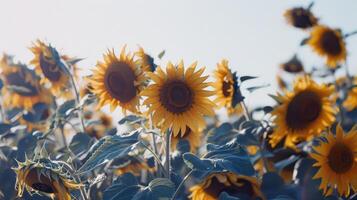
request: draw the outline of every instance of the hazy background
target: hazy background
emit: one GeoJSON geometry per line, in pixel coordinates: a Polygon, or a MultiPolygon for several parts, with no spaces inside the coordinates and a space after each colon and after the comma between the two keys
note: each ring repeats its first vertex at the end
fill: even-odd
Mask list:
{"type": "MultiPolygon", "coordinates": [[[[23,62],[29,62],[33,55],[28,49],[37,38],[50,42],[54,46],[62,53],[77,57],[86,58],[79,65],[83,70],[82,74],[88,74],[88,69],[93,68],[96,62],[108,48],[115,48],[117,53],[124,44],[128,45],[129,49],[136,50],[139,44],[154,56],[166,49],[166,56],[158,63],[164,63],[168,60],[175,62],[182,58],[187,65],[196,60],[202,65],[207,66],[208,72],[213,70],[217,62],[224,58],[229,59],[232,68],[242,75],[252,75],[261,77],[250,83],[255,85],[272,83],[271,87],[248,95],[248,105],[259,103],[273,103],[266,93],[275,93],[275,74],[280,63],[287,61],[297,50],[305,65],[321,65],[324,61],[310,53],[310,48],[298,48],[300,41],[309,33],[288,26],[283,17],[284,11],[293,6],[306,6],[312,1],[280,0],[178,0],[173,1],[163,0],[132,0],[128,1],[108,0],[63,0],[59,1],[43,0],[0,0],[0,51],[15,55],[17,59],[23,62]]],[[[346,32],[357,30],[357,0],[317,0],[312,10],[320,18],[322,23],[334,27],[339,27],[346,32]]],[[[357,72],[357,35],[348,39],[349,65],[351,71],[357,72]]]]}

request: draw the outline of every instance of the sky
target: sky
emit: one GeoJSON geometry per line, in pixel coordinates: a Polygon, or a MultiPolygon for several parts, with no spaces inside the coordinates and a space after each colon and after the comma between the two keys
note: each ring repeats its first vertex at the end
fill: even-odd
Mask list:
{"type": "MultiPolygon", "coordinates": [[[[50,43],[62,53],[85,59],[79,63],[83,75],[87,74],[101,58],[108,48],[113,48],[118,54],[122,46],[126,44],[131,51],[137,50],[138,45],[142,46],[147,52],[154,56],[158,55],[162,50],[167,50],[163,60],[157,60],[158,64],[164,65],[169,61],[175,63],[182,59],[186,65],[198,60],[199,66],[207,66],[207,73],[211,73],[222,58],[229,59],[230,67],[240,75],[259,76],[256,80],[252,81],[246,86],[270,84],[270,87],[251,93],[246,93],[248,106],[259,104],[269,104],[273,102],[267,94],[276,92],[275,75],[278,69],[279,64],[287,60],[296,52],[307,66],[315,65],[320,66],[324,60],[314,55],[308,47],[299,47],[300,41],[308,36],[308,33],[288,26],[283,18],[283,14],[285,10],[294,6],[306,6],[312,1],[282,0],[151,0],[63,0],[59,1],[43,0],[0,0],[0,51],[15,55],[15,59],[27,63],[31,60],[33,55],[28,49],[37,38],[50,43]]],[[[312,10],[322,23],[332,27],[341,28],[345,33],[357,30],[357,1],[353,0],[336,1],[330,0],[317,0],[312,10]]],[[[347,39],[347,48],[350,56],[348,62],[351,71],[357,73],[357,36],[347,39]]]]}

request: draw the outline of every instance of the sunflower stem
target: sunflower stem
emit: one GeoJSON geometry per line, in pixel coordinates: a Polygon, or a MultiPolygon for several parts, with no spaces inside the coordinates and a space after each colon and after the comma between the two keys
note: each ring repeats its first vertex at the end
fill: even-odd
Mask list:
{"type": "Polygon", "coordinates": [[[0,108],[1,120],[3,123],[6,119],[6,116],[4,112],[2,104],[0,104],[0,108]]]}
{"type": "Polygon", "coordinates": [[[66,149],[68,149],[68,145],[65,135],[64,131],[64,127],[63,124],[60,124],[59,126],[62,138],[63,143],[66,149]]]}
{"type": "Polygon", "coordinates": [[[165,167],[163,166],[159,157],[151,148],[146,145],[141,141],[140,142],[146,149],[152,153],[155,159],[158,166],[158,169],[163,168],[161,169],[165,169],[165,167]]]}
{"type": "MultiPolygon", "coordinates": [[[[157,156],[158,154],[158,150],[157,146],[155,133],[151,131],[152,139],[152,143],[155,155],[157,156]]],[[[152,130],[154,127],[153,128],[152,114],[150,114],[149,117],[149,123],[150,127],[148,127],[152,130]]],[[[160,163],[156,163],[155,161],[156,165],[160,165],[161,164],[161,161],[162,160],[158,159],[157,162],[160,162],[160,163]]],[[[160,169],[158,166],[158,174],[160,174],[160,169]]]]}
{"type": "MultiPolygon", "coordinates": [[[[344,119],[344,112],[343,107],[341,103],[337,103],[338,108],[339,110],[339,114],[341,119],[340,120],[340,121],[343,125],[344,119]]],[[[337,82],[336,73],[332,73],[333,81],[334,81],[334,85],[337,91],[341,90],[340,89],[340,88],[337,82]]],[[[350,79],[348,75],[348,70],[347,70],[346,71],[346,76],[349,82],[350,82],[350,79]]],[[[347,66],[346,68],[347,69],[347,66]]]]}
{"type": "Polygon", "coordinates": [[[243,113],[247,121],[251,121],[251,117],[250,116],[246,105],[243,99],[240,103],[241,106],[243,110],[243,113]]]}
{"type": "MultiPolygon", "coordinates": [[[[75,82],[74,77],[70,71],[69,68],[68,64],[65,62],[63,62],[65,66],[66,67],[64,67],[66,71],[70,78],[71,83],[75,97],[76,105],[78,106],[80,103],[80,98],[79,93],[77,87],[76,80],[75,82]]],[[[84,132],[85,132],[85,126],[82,111],[82,109],[79,109],[78,111],[78,115],[81,125],[81,131],[84,132]]]]}
{"type": "Polygon", "coordinates": [[[169,129],[166,133],[166,137],[165,141],[166,145],[166,152],[165,150],[166,157],[165,164],[166,178],[170,179],[170,147],[171,143],[170,145],[172,131],[169,129]]]}
{"type": "Polygon", "coordinates": [[[351,32],[344,35],[344,38],[347,38],[356,34],[357,34],[357,30],[352,32],[351,32]]]}
{"type": "Polygon", "coordinates": [[[271,171],[269,169],[268,162],[265,156],[265,147],[266,147],[265,143],[267,135],[268,132],[266,130],[263,134],[263,136],[260,146],[261,157],[263,162],[263,167],[264,173],[271,171]]]}
{"type": "Polygon", "coordinates": [[[176,200],[175,199],[177,196],[180,190],[186,181],[191,175],[193,172],[193,170],[191,169],[184,178],[178,186],[172,197],[172,200],[176,200]]]}
{"type": "Polygon", "coordinates": [[[351,74],[350,74],[347,62],[346,60],[345,66],[344,64],[345,68],[345,71],[347,79],[348,77],[349,83],[350,84],[352,85],[352,81],[353,82],[351,74]]]}

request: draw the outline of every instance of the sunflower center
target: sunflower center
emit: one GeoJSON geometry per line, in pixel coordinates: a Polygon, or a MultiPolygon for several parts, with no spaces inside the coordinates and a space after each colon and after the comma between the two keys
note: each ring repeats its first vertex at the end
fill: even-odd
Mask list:
{"type": "Polygon", "coordinates": [[[101,116],[100,119],[102,123],[105,127],[107,127],[111,126],[111,119],[109,117],[105,116],[101,116]]]}
{"type": "Polygon", "coordinates": [[[351,149],[347,146],[342,143],[336,143],[331,149],[328,156],[328,164],[333,171],[337,173],[344,173],[348,171],[352,168],[354,161],[354,155],[351,149]]]}
{"type": "Polygon", "coordinates": [[[52,187],[52,183],[51,180],[47,177],[41,174],[39,174],[39,169],[35,168],[33,169],[31,169],[27,176],[25,181],[27,185],[32,187],[34,189],[42,192],[49,193],[54,193],[57,191],[52,187]]]}
{"type": "Polygon", "coordinates": [[[223,94],[225,97],[229,97],[231,94],[231,92],[229,91],[231,87],[231,86],[230,82],[226,81],[224,81],[222,85],[222,90],[223,94]]]}
{"type": "Polygon", "coordinates": [[[54,191],[51,186],[41,183],[33,183],[31,187],[36,190],[41,191],[47,193],[54,193],[54,191]]]}
{"type": "Polygon", "coordinates": [[[118,100],[123,103],[127,103],[133,99],[134,98],[135,98],[137,93],[135,85],[135,79],[136,77],[133,70],[131,69],[130,65],[124,62],[119,61],[108,66],[108,67],[105,73],[104,79],[104,83],[107,90],[112,97],[118,100]]]}
{"type": "Polygon", "coordinates": [[[286,63],[282,65],[284,70],[291,73],[297,73],[303,71],[303,66],[301,62],[295,57],[286,63]]]}
{"type": "Polygon", "coordinates": [[[321,45],[324,50],[329,54],[333,55],[337,55],[340,54],[342,49],[341,48],[340,42],[340,38],[338,37],[334,31],[330,30],[323,33],[321,40],[321,45]]]}
{"type": "Polygon", "coordinates": [[[50,116],[50,112],[49,109],[45,109],[42,113],[40,119],[43,120],[49,119],[47,118],[50,116]]]}
{"type": "Polygon", "coordinates": [[[313,26],[315,22],[311,19],[313,18],[311,13],[309,12],[311,11],[306,10],[303,8],[297,8],[292,11],[293,26],[294,25],[295,27],[304,28],[311,27],[313,26]]]}
{"type": "Polygon", "coordinates": [[[15,88],[15,92],[23,96],[34,96],[38,95],[38,91],[37,87],[33,85],[29,82],[26,82],[25,77],[21,72],[16,72],[18,73],[12,73],[8,75],[7,74],[6,80],[9,85],[18,87],[20,88],[15,88]]]}
{"type": "Polygon", "coordinates": [[[240,197],[244,196],[253,197],[254,195],[254,191],[251,184],[247,181],[242,179],[243,180],[239,180],[239,186],[232,183],[228,186],[222,183],[215,177],[213,177],[211,181],[211,185],[204,189],[206,193],[215,198],[219,197],[221,193],[226,192],[228,195],[236,197],[240,197]]]}
{"type": "Polygon", "coordinates": [[[42,54],[41,53],[39,59],[40,67],[45,77],[51,81],[55,82],[60,80],[62,73],[59,66],[56,65],[56,62],[51,61],[42,54]]]}
{"type": "Polygon", "coordinates": [[[315,93],[311,91],[304,91],[299,93],[291,100],[291,101],[288,106],[286,116],[286,122],[289,128],[294,129],[302,129],[314,121],[318,118],[321,112],[322,108],[322,103],[320,97],[315,93]]]}
{"type": "Polygon", "coordinates": [[[180,80],[176,80],[165,83],[160,91],[160,100],[163,106],[169,111],[175,114],[179,114],[184,112],[191,108],[191,107],[193,103],[193,98],[194,96],[192,90],[188,87],[186,83],[180,80]]]}

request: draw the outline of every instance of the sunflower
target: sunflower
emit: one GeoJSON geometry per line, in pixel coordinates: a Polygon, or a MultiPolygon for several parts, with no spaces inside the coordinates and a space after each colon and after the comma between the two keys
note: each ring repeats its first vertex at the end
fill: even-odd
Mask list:
{"type": "Polygon", "coordinates": [[[18,197],[22,197],[25,188],[29,193],[36,192],[48,196],[52,198],[56,197],[56,199],[61,200],[70,200],[71,198],[70,190],[74,190],[79,189],[82,185],[76,182],[73,177],[70,176],[68,170],[62,165],[54,161],[51,161],[47,159],[31,160],[26,159],[24,163],[18,162],[18,167],[13,170],[17,173],[16,187],[18,192],[17,195],[18,197]]]}
{"type": "Polygon", "coordinates": [[[280,65],[282,70],[283,70],[290,73],[299,73],[304,71],[304,68],[302,63],[299,58],[296,55],[294,56],[288,61],[280,65]]]}
{"type": "Polygon", "coordinates": [[[90,95],[94,94],[92,92],[93,88],[89,81],[85,81],[83,85],[82,86],[81,88],[80,86],[79,94],[81,98],[85,97],[86,95],[90,95]]]}
{"type": "Polygon", "coordinates": [[[157,66],[154,62],[154,58],[149,55],[150,54],[145,53],[144,49],[141,46],[138,51],[134,54],[139,57],[139,61],[141,66],[142,66],[143,71],[148,72],[154,72],[157,67],[157,66]]]}
{"type": "Polygon", "coordinates": [[[333,189],[336,188],[339,194],[346,197],[350,195],[350,188],[352,188],[356,193],[357,189],[357,127],[352,128],[346,135],[340,125],[338,125],[336,129],[336,133],[335,137],[330,131],[325,137],[325,141],[321,142],[321,146],[315,146],[314,149],[315,152],[310,155],[317,161],[314,166],[319,168],[318,172],[317,172],[313,178],[317,179],[321,179],[320,189],[322,189],[324,194],[328,195],[332,193],[333,189]]]}
{"type": "Polygon", "coordinates": [[[93,120],[93,122],[88,124],[85,129],[85,132],[90,135],[97,138],[98,139],[104,137],[106,133],[107,132],[113,128],[112,117],[103,112],[99,112],[92,113],[94,112],[88,112],[84,111],[85,115],[86,118],[89,119],[93,120]],[[89,113],[91,113],[90,117],[89,114],[89,113]]]}
{"type": "Polygon", "coordinates": [[[145,89],[141,94],[148,97],[143,103],[149,107],[148,112],[153,114],[153,123],[161,128],[162,132],[165,132],[168,128],[172,129],[173,135],[176,136],[180,133],[183,137],[187,127],[196,132],[203,129],[205,125],[204,115],[214,115],[213,107],[216,105],[207,98],[213,94],[213,92],[204,89],[210,85],[205,81],[209,76],[201,76],[204,71],[204,67],[196,71],[196,67],[197,63],[193,63],[185,72],[183,62],[181,61],[176,68],[170,61],[167,65],[166,74],[159,66],[154,73],[149,73],[148,75],[154,82],[145,89]]]}
{"type": "Polygon", "coordinates": [[[20,124],[26,125],[28,131],[38,130],[40,131],[44,131],[48,128],[49,124],[49,120],[53,111],[51,110],[50,106],[44,103],[41,102],[34,105],[31,111],[29,111],[23,114],[19,121],[20,124]]]}
{"type": "MultiPolygon", "coordinates": [[[[346,100],[343,102],[343,106],[349,111],[351,111],[356,108],[357,108],[357,87],[353,87],[355,88],[350,89],[350,91],[348,92],[346,100]]],[[[354,85],[357,85],[357,79],[355,76],[354,81],[354,85]]]]}
{"type": "Polygon", "coordinates": [[[213,101],[220,107],[225,107],[227,110],[228,115],[238,114],[242,112],[242,108],[238,105],[233,105],[233,99],[236,92],[240,92],[236,89],[238,88],[238,84],[237,77],[233,74],[232,73],[228,66],[228,61],[224,59],[219,63],[217,64],[217,68],[214,72],[214,76],[216,80],[213,84],[214,90],[216,94],[216,99],[213,101]]]}
{"type": "Polygon", "coordinates": [[[320,134],[322,130],[330,126],[335,120],[335,115],[338,110],[334,107],[336,98],[331,98],[334,93],[334,86],[320,85],[316,83],[308,76],[301,76],[303,77],[298,77],[294,84],[293,90],[292,92],[286,91],[285,95],[278,95],[278,100],[280,104],[272,111],[276,128],[273,133],[269,136],[270,140],[270,144],[274,147],[285,137],[285,146],[295,148],[295,143],[301,141],[310,140],[315,136],[320,134]]]}
{"type": "Polygon", "coordinates": [[[335,69],[337,65],[346,60],[347,53],[344,40],[341,31],[332,29],[326,26],[319,25],[312,28],[310,39],[309,37],[308,43],[315,52],[319,55],[326,58],[326,63],[330,68],[335,69]]]}
{"type": "Polygon", "coordinates": [[[297,28],[305,29],[310,28],[318,24],[318,20],[309,9],[306,9],[302,7],[297,7],[288,10],[284,13],[284,17],[285,17],[288,23],[297,28]]]}
{"type": "Polygon", "coordinates": [[[39,79],[32,70],[28,69],[26,65],[13,63],[11,57],[4,55],[0,62],[2,72],[1,73],[2,78],[4,83],[4,87],[2,88],[3,102],[5,107],[18,107],[23,108],[27,110],[31,110],[34,105],[41,102],[48,104],[52,103],[52,96],[49,91],[41,86],[39,82],[39,79]]]}
{"type": "Polygon", "coordinates": [[[92,92],[99,97],[99,102],[98,106],[101,107],[106,104],[110,104],[111,111],[114,111],[117,106],[121,106],[125,114],[126,110],[130,111],[134,113],[138,113],[139,102],[140,98],[139,93],[143,89],[145,80],[143,72],[140,68],[138,60],[134,60],[134,56],[125,53],[125,46],[121,52],[120,57],[116,57],[113,51],[108,51],[108,53],[104,55],[104,62],[97,62],[97,68],[93,70],[94,74],[90,79],[90,83],[93,88],[92,92]]]}
{"type": "Polygon", "coordinates": [[[190,198],[193,200],[215,200],[224,192],[231,196],[238,197],[244,197],[244,199],[265,199],[260,189],[260,184],[256,178],[242,175],[238,175],[230,172],[222,172],[218,173],[213,173],[208,176],[200,183],[190,188],[190,193],[191,191],[190,198]]]}
{"type": "Polygon", "coordinates": [[[177,135],[176,136],[172,135],[171,143],[171,147],[172,149],[176,149],[178,144],[180,140],[187,140],[189,143],[191,152],[195,152],[198,147],[199,149],[201,142],[202,132],[200,131],[195,132],[193,131],[188,127],[186,127],[186,130],[184,134],[183,135],[180,133],[177,135]]]}
{"type": "Polygon", "coordinates": [[[68,64],[71,60],[68,56],[64,55],[65,56],[60,56],[57,50],[50,45],[48,45],[41,41],[37,40],[30,49],[33,53],[35,57],[33,59],[30,63],[34,65],[36,73],[41,76],[41,83],[49,86],[51,91],[54,95],[69,98],[73,96],[71,89],[70,76],[67,71],[65,67],[70,66],[72,71],[75,72],[76,70],[75,65],[71,64],[66,66],[65,63],[68,64]]]}

